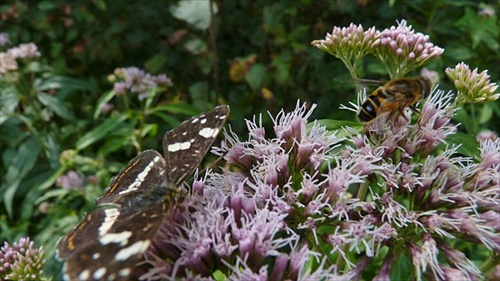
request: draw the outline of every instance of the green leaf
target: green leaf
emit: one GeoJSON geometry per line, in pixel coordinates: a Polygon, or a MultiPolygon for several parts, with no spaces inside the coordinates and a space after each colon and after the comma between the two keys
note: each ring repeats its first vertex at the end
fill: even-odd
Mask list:
{"type": "Polygon", "coordinates": [[[155,112],[154,115],[160,118],[164,123],[168,125],[168,127],[173,128],[179,125],[180,123],[180,121],[173,116],[169,114],[166,114],[162,112],[155,112]]]}
{"type": "Polygon", "coordinates": [[[59,199],[65,197],[68,193],[72,192],[71,190],[64,188],[60,188],[52,190],[43,193],[43,195],[38,198],[34,201],[34,205],[37,205],[43,202],[53,198],[59,199]]]}
{"type": "Polygon", "coordinates": [[[279,57],[274,58],[272,62],[272,64],[275,68],[275,73],[276,81],[281,84],[286,84],[290,78],[290,72],[291,66],[290,61],[285,58],[281,57],[277,56],[279,57]]]}
{"type": "Polygon", "coordinates": [[[107,5],[105,1],[103,0],[95,0],[91,3],[94,3],[99,10],[103,11],[107,10],[107,5]]]}
{"type": "Polygon", "coordinates": [[[37,97],[40,102],[59,116],[67,120],[74,120],[74,116],[73,115],[67,108],[62,101],[55,97],[42,92],[41,92],[37,94],[37,97]]]}
{"type": "Polygon", "coordinates": [[[48,163],[52,169],[56,169],[60,166],[59,159],[61,151],[60,143],[55,139],[53,135],[43,134],[38,137],[42,138],[46,157],[47,157],[48,163]]]}
{"type": "Polygon", "coordinates": [[[459,122],[465,127],[465,131],[470,132],[474,132],[477,130],[478,126],[479,125],[474,122],[475,119],[470,116],[467,110],[466,111],[463,107],[458,109],[453,119],[458,121],[459,122]]]}
{"type": "Polygon", "coordinates": [[[266,67],[263,65],[258,63],[254,65],[250,69],[245,76],[245,80],[249,85],[252,89],[253,91],[257,91],[263,86],[265,79],[265,78],[268,74],[266,67]]]}
{"type": "Polygon", "coordinates": [[[114,138],[109,141],[106,141],[103,145],[99,147],[97,154],[98,157],[102,157],[111,153],[118,150],[123,150],[124,147],[131,145],[130,135],[134,132],[132,127],[130,134],[126,136],[119,138],[114,138]]]}
{"type": "Polygon", "coordinates": [[[194,83],[190,86],[189,87],[189,93],[193,100],[197,101],[205,101],[207,100],[208,86],[207,82],[203,81],[202,81],[194,83]]]}
{"type": "Polygon", "coordinates": [[[226,276],[224,274],[221,270],[216,270],[212,275],[215,280],[218,281],[223,281],[227,280],[226,276]]]}
{"type": "Polygon", "coordinates": [[[106,119],[103,123],[96,127],[91,131],[87,133],[77,141],[76,145],[76,149],[79,150],[83,149],[107,136],[108,134],[116,128],[121,125],[121,123],[127,119],[127,115],[122,115],[117,118],[112,118],[106,119]]]}
{"type": "Polygon", "coordinates": [[[147,136],[148,134],[154,137],[158,131],[158,124],[146,124],[139,130],[139,134],[141,138],[143,138],[147,136]]]}
{"type": "Polygon", "coordinates": [[[453,144],[457,146],[460,145],[458,149],[458,153],[463,154],[461,155],[472,157],[478,161],[482,160],[481,159],[479,145],[475,139],[473,135],[466,134],[461,132],[457,132],[456,134],[450,135],[445,139],[448,144],[453,144]]]}
{"type": "Polygon", "coordinates": [[[40,1],[37,5],[38,8],[43,11],[47,11],[52,10],[56,8],[56,3],[53,1],[40,1]]]}
{"type": "Polygon", "coordinates": [[[197,38],[193,38],[188,40],[184,43],[184,47],[190,52],[195,55],[198,55],[207,52],[208,48],[207,44],[203,41],[197,38]]]}
{"type": "Polygon", "coordinates": [[[0,96],[0,125],[4,123],[6,120],[10,118],[9,115],[10,115],[15,112],[15,111],[18,107],[19,103],[19,99],[13,87],[10,87],[6,89],[2,89],[0,96]]]}
{"type": "Polygon", "coordinates": [[[99,117],[102,112],[104,107],[115,95],[114,91],[111,90],[101,96],[98,101],[96,105],[96,109],[94,113],[93,118],[96,119],[99,117]]]}
{"type": "Polygon", "coordinates": [[[65,96],[71,92],[80,90],[95,91],[96,87],[88,81],[62,76],[55,76],[48,79],[39,81],[35,86],[37,92],[43,92],[49,90],[55,89],[59,89],[57,96],[65,96]]]}
{"type": "MultiPolygon", "coordinates": [[[[192,105],[186,103],[182,103],[181,102],[177,103],[166,103],[150,109],[147,113],[149,116],[149,114],[153,114],[159,112],[163,112],[175,114],[185,114],[190,116],[192,115],[196,115],[200,113],[200,110],[195,107],[192,105]]],[[[204,110],[206,109],[201,109],[204,110]]]]}
{"type": "Polygon", "coordinates": [[[5,187],[0,188],[3,194],[3,199],[5,207],[10,218],[13,214],[13,201],[16,192],[21,182],[24,178],[32,169],[39,155],[41,146],[38,140],[33,137],[28,137],[19,147],[15,156],[9,164],[5,178],[5,187]]]}
{"type": "Polygon", "coordinates": [[[481,124],[484,124],[492,120],[493,114],[493,108],[491,103],[485,103],[483,107],[481,109],[479,113],[479,118],[478,122],[481,124]]]}
{"type": "Polygon", "coordinates": [[[394,270],[392,270],[390,280],[412,280],[411,276],[413,275],[411,271],[412,266],[411,265],[411,261],[407,255],[406,252],[402,254],[394,260],[393,264],[394,270]]]}
{"type": "Polygon", "coordinates": [[[43,191],[54,185],[54,184],[61,175],[63,175],[66,170],[66,167],[60,166],[55,172],[38,186],[38,190],[41,191],[43,191]]]}
{"type": "MultiPolygon", "coordinates": [[[[344,137],[349,135],[349,133],[343,128],[349,127],[356,130],[357,131],[361,132],[363,130],[363,126],[361,123],[353,121],[336,120],[328,119],[323,119],[317,121],[319,125],[325,126],[327,130],[333,132],[331,133],[336,133],[337,138],[338,137],[344,137]]],[[[314,123],[308,123],[308,128],[310,128],[313,124],[314,123]]]]}
{"type": "Polygon", "coordinates": [[[162,54],[157,54],[146,61],[145,66],[145,68],[148,72],[155,73],[159,72],[162,69],[166,62],[166,57],[162,54]]]}

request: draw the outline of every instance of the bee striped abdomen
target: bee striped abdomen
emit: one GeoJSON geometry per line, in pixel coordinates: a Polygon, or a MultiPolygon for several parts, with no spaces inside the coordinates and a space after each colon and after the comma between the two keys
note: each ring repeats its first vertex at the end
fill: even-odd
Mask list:
{"type": "Polygon", "coordinates": [[[362,105],[358,114],[358,118],[362,121],[364,122],[368,122],[374,119],[377,115],[382,102],[387,96],[382,89],[379,89],[373,94],[367,97],[365,101],[362,105]]]}

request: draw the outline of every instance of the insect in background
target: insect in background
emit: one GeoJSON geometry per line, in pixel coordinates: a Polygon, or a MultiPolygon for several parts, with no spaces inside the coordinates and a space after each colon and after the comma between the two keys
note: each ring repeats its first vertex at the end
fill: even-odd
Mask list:
{"type": "Polygon", "coordinates": [[[164,156],[154,150],[143,151],[137,156],[111,180],[109,185],[100,198],[96,202],[100,208],[86,213],[80,223],[59,240],[57,247],[57,258],[65,262],[64,273],[65,280],[137,280],[137,266],[143,259],[166,216],[182,198],[184,193],[178,188],[200,163],[216,138],[229,113],[229,106],[221,105],[213,110],[193,117],[165,134],[163,140],[164,156]]]}
{"type": "Polygon", "coordinates": [[[415,112],[419,112],[415,106],[418,101],[426,98],[429,96],[431,89],[431,84],[428,79],[420,76],[419,77],[407,78],[402,78],[386,82],[368,96],[362,105],[358,113],[358,118],[364,122],[370,122],[382,113],[389,113],[389,119],[394,120],[401,115],[406,119],[407,119],[403,112],[406,107],[408,107],[415,112]]]}

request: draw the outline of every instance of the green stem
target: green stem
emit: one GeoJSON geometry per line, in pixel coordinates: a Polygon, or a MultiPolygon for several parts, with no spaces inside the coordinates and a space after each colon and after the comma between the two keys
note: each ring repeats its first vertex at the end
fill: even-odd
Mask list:
{"type": "Polygon", "coordinates": [[[357,197],[359,199],[363,202],[366,196],[369,185],[368,181],[364,181],[360,186],[357,197]]]}
{"type": "Polygon", "coordinates": [[[480,269],[483,274],[483,276],[485,276],[491,271],[495,268],[495,267],[500,261],[500,255],[498,254],[494,255],[489,257],[487,261],[482,265],[480,269]]]}

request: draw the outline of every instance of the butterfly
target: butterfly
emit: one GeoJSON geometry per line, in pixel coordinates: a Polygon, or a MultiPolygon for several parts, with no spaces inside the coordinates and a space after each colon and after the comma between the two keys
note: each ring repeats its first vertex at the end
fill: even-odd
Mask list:
{"type": "Polygon", "coordinates": [[[154,150],[147,150],[140,153],[112,179],[101,197],[95,200],[99,208],[85,214],[83,219],[68,233],[59,240],[57,246],[57,258],[65,262],[64,275],[65,280],[134,280],[134,268],[142,261],[166,214],[184,194],[178,188],[184,181],[198,166],[211,146],[225,122],[229,113],[229,106],[221,105],[211,111],[192,117],[166,133],[162,143],[164,155],[154,150]]]}

